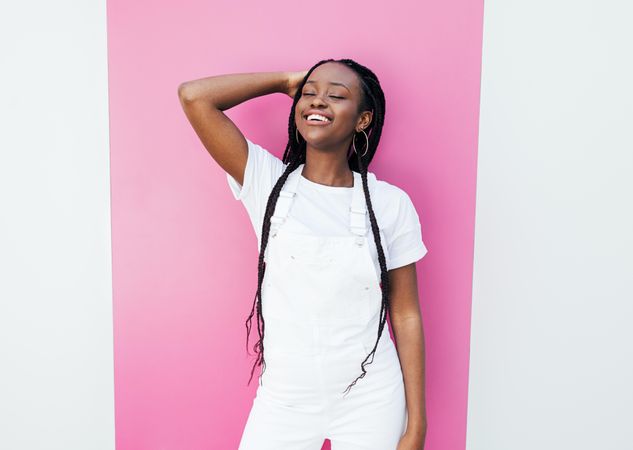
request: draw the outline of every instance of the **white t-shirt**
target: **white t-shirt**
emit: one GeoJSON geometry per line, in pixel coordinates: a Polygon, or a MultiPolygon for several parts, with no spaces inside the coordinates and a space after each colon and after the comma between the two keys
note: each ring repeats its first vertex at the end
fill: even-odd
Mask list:
{"type": "MultiPolygon", "coordinates": [[[[381,243],[385,252],[387,271],[418,261],[428,252],[422,239],[421,226],[418,215],[413,204],[405,191],[387,182],[377,179],[373,173],[368,172],[368,181],[373,178],[375,182],[369,184],[371,201],[380,231],[381,243]]],[[[352,198],[353,187],[332,187],[310,181],[301,175],[287,219],[283,226],[300,233],[324,236],[348,236],[352,233],[349,228],[349,208],[352,198]]],[[[236,200],[240,200],[246,209],[256,234],[259,250],[264,213],[269,195],[274,185],[286,168],[282,160],[247,138],[248,154],[243,187],[227,173],[228,184],[236,200]]],[[[367,235],[377,274],[380,278],[380,268],[371,227],[369,226],[367,235]]]]}

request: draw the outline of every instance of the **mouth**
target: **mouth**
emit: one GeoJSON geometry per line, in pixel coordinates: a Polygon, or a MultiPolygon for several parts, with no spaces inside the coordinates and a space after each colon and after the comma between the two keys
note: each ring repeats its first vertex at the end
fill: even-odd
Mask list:
{"type": "Polygon", "coordinates": [[[316,126],[327,126],[332,122],[332,118],[321,114],[311,113],[310,114],[306,114],[302,116],[307,125],[316,126]]]}

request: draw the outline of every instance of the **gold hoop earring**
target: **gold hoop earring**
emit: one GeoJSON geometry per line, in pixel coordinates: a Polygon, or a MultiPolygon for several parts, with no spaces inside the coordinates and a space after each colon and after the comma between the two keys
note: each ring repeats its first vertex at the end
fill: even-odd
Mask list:
{"type": "Polygon", "coordinates": [[[298,130],[299,129],[295,128],[295,134],[297,143],[301,144],[300,143],[298,135],[298,130]]]}
{"type": "MultiPolygon", "coordinates": [[[[361,132],[365,135],[366,141],[366,147],[364,153],[360,156],[363,157],[364,157],[367,152],[369,143],[368,141],[368,137],[364,130],[361,129],[360,132],[361,132]]],[[[356,149],[355,142],[356,135],[355,133],[353,138],[352,145],[352,146],[355,152],[358,153],[356,149]]]]}

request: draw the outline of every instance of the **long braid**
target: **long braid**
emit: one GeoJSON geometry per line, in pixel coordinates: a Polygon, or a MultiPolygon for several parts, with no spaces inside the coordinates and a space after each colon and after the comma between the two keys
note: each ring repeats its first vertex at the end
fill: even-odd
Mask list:
{"type": "Polygon", "coordinates": [[[290,173],[306,160],[306,142],[302,139],[297,143],[297,130],[295,120],[295,108],[307,79],[315,68],[327,62],[335,62],[344,64],[356,72],[360,81],[362,95],[358,111],[372,110],[373,114],[371,122],[367,129],[368,139],[366,149],[357,151],[355,159],[349,158],[350,154],[348,151],[348,162],[350,169],[361,174],[367,207],[381,270],[381,278],[382,303],[376,343],[370,353],[361,364],[362,373],[347,387],[346,392],[361,378],[366,374],[365,365],[372,362],[386,322],[386,317],[389,306],[389,282],[385,256],[382,245],[378,225],[371,201],[367,178],[367,169],[377,149],[381,136],[385,112],[385,97],[376,75],[369,69],[351,59],[327,59],[317,62],[306,74],[295,94],[289,118],[288,131],[288,141],[282,159],[283,163],[287,165],[284,171],[273,187],[268,199],[262,226],[258,270],[258,285],[252,309],[246,322],[247,334],[247,353],[252,318],[256,310],[259,339],[252,349],[259,354],[251,371],[250,384],[256,367],[262,364],[262,375],[265,370],[264,347],[263,343],[265,326],[262,310],[261,288],[265,271],[264,253],[267,246],[270,229],[270,219],[274,212],[279,195],[290,173]],[[366,361],[372,356],[372,361],[366,361]]]}
{"type": "Polygon", "coordinates": [[[366,357],[361,364],[362,373],[343,391],[346,394],[357,381],[365,376],[366,372],[364,365],[373,363],[373,357],[375,353],[386,322],[386,316],[389,305],[389,299],[388,295],[389,289],[389,280],[386,265],[386,259],[383,249],[380,236],[379,229],[371,201],[369,191],[367,177],[367,170],[363,165],[361,156],[362,150],[357,150],[357,161],[361,169],[361,175],[365,197],[374,239],[378,255],[379,264],[381,268],[381,281],[380,285],[382,294],[381,309],[376,343],[369,354],[366,357]],[[371,361],[367,361],[371,356],[371,361]]]}
{"type": "Polygon", "coordinates": [[[359,74],[363,97],[358,111],[373,110],[372,120],[368,128],[368,137],[365,148],[356,148],[356,158],[350,161],[350,168],[361,173],[366,203],[375,244],[377,251],[379,264],[381,269],[380,284],[382,296],[380,316],[378,327],[376,343],[361,364],[361,374],[344,390],[345,394],[366,374],[365,365],[371,364],[386,323],[386,318],[390,303],[389,294],[389,280],[385,256],[382,244],[377,221],[371,200],[367,177],[367,169],[377,149],[381,137],[385,114],[385,97],[376,75],[369,69],[348,58],[342,61],[359,74]]]}
{"type": "Polygon", "coordinates": [[[258,267],[258,284],[256,293],[252,308],[246,322],[247,334],[246,348],[248,354],[248,343],[250,334],[252,318],[256,308],[257,312],[257,320],[259,339],[255,344],[253,349],[258,355],[254,365],[253,365],[248,383],[250,384],[254,373],[255,368],[259,365],[263,365],[262,374],[265,370],[264,349],[263,339],[264,335],[265,324],[262,311],[261,288],[265,271],[264,253],[268,243],[270,227],[270,218],[274,211],[281,190],[291,172],[297,168],[300,163],[300,159],[295,157],[292,163],[288,165],[280,177],[275,184],[268,199],[263,223],[261,233],[261,240],[258,267]]]}

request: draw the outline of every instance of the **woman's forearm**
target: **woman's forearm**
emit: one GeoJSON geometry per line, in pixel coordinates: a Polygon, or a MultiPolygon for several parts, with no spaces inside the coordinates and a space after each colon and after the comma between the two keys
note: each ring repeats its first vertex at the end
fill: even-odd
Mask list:
{"type": "Polygon", "coordinates": [[[282,93],[287,93],[288,87],[288,72],[272,72],[238,73],[217,75],[185,82],[180,85],[178,91],[181,98],[185,101],[201,100],[209,103],[221,111],[225,110],[253,98],[277,92],[282,93]]]}
{"type": "Polygon", "coordinates": [[[401,363],[404,381],[407,406],[408,420],[407,433],[420,434],[424,435],[426,431],[425,386],[425,360],[423,328],[420,317],[409,317],[403,320],[391,319],[397,344],[398,355],[401,363]]]}

